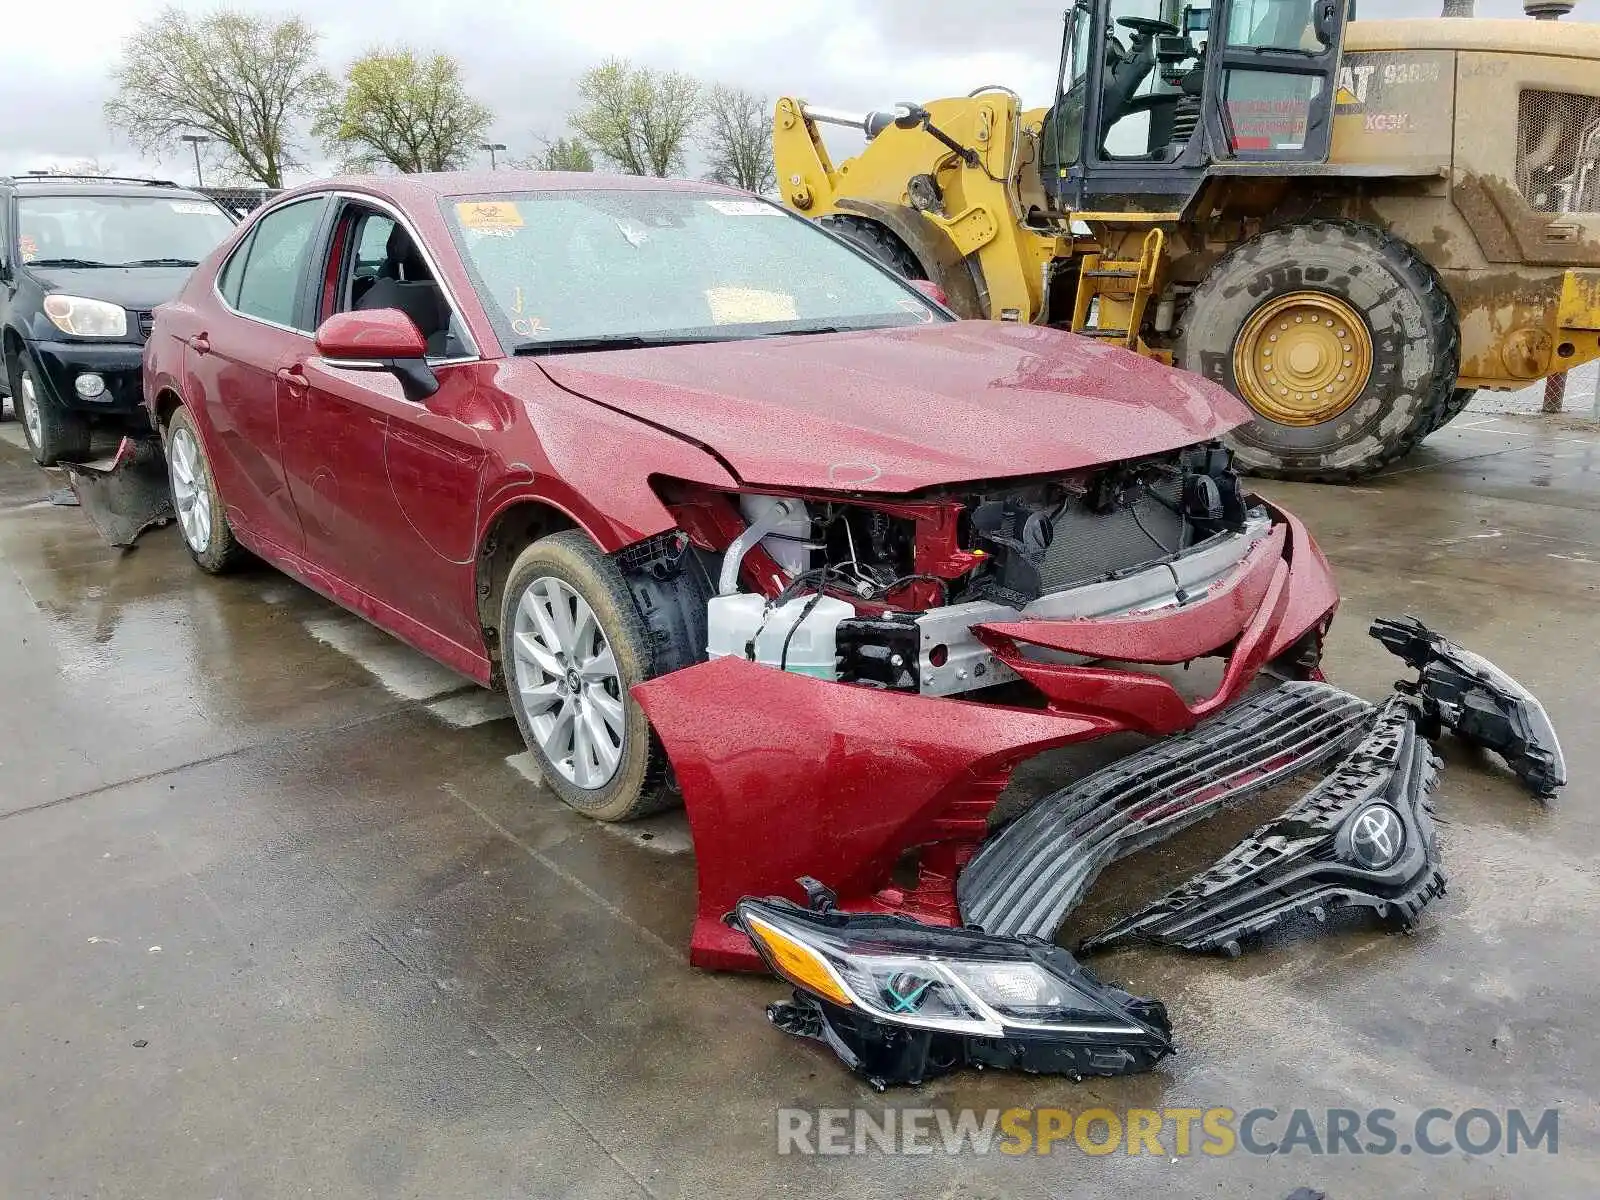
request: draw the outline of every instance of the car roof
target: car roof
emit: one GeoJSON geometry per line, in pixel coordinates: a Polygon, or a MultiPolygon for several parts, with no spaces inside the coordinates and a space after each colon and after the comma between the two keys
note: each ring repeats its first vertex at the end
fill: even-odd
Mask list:
{"type": "Polygon", "coordinates": [[[644,191],[677,191],[685,193],[747,195],[740,190],[711,182],[590,172],[549,172],[518,170],[495,170],[383,175],[354,175],[335,177],[300,186],[274,200],[341,189],[368,192],[401,204],[432,204],[443,198],[501,193],[579,190],[644,191]]]}
{"type": "Polygon", "coordinates": [[[14,186],[19,196],[134,196],[210,200],[204,194],[174,184],[157,182],[150,183],[61,181],[53,177],[31,177],[0,179],[0,186],[9,185],[14,186]]]}

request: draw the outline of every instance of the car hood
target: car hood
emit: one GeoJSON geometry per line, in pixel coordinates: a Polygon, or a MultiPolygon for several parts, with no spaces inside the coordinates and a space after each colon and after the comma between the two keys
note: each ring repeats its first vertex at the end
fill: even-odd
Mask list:
{"type": "Polygon", "coordinates": [[[1249,419],[1248,409],[1216,385],[1127,351],[1050,328],[970,321],[891,329],[544,357],[533,360],[557,386],[696,441],[716,453],[743,482],[788,487],[902,493],[950,483],[1070,471],[1169,450],[1220,435],[1249,419]]]}
{"type": "Polygon", "coordinates": [[[134,310],[151,309],[176,297],[194,268],[170,267],[109,268],[29,268],[28,270],[43,290],[110,302],[134,310]]]}

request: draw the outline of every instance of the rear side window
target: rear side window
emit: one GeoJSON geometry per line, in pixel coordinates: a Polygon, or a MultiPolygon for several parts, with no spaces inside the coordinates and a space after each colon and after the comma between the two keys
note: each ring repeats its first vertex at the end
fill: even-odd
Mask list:
{"type": "Polygon", "coordinates": [[[235,261],[244,260],[237,281],[237,298],[232,304],[240,313],[291,328],[295,327],[295,309],[318,222],[325,206],[324,198],[318,197],[288,205],[264,216],[257,224],[248,245],[228,263],[221,286],[226,298],[235,261]]]}
{"type": "Polygon", "coordinates": [[[243,274],[243,269],[253,235],[253,230],[241,242],[228,259],[218,277],[217,287],[228,306],[238,308],[239,285],[243,274]]]}

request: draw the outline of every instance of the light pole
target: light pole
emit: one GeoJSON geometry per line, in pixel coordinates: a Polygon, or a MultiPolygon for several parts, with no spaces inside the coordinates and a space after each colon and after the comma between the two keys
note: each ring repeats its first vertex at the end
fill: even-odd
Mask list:
{"type": "Polygon", "coordinates": [[[479,148],[488,152],[491,160],[491,171],[497,170],[497,165],[496,152],[502,152],[507,150],[507,145],[500,143],[482,143],[479,148]]]}
{"type": "MultiPolygon", "coordinates": [[[[1522,0],[1525,14],[1539,21],[1554,21],[1570,13],[1576,5],[1570,0],[1522,0]]],[[[1542,412],[1548,414],[1557,414],[1563,411],[1567,378],[1565,370],[1553,373],[1547,377],[1542,412]]]]}
{"type": "Polygon", "coordinates": [[[201,145],[209,143],[212,139],[208,136],[195,134],[180,135],[180,140],[190,144],[193,150],[196,175],[197,187],[203,187],[203,179],[201,167],[200,152],[201,145]]]}

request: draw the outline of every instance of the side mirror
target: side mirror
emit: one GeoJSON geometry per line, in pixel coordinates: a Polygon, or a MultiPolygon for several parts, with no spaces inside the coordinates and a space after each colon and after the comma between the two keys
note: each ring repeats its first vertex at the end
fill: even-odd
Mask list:
{"type": "Polygon", "coordinates": [[[426,360],[426,340],[409,316],[397,309],[375,309],[335,314],[322,323],[315,333],[315,345],[318,352],[331,365],[351,370],[386,371],[397,378],[407,399],[420,403],[438,391],[438,380],[426,360]]]}
{"type": "Polygon", "coordinates": [[[938,284],[930,280],[907,280],[913,288],[938,305],[948,308],[949,302],[947,294],[938,284]]]}

